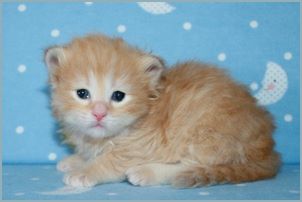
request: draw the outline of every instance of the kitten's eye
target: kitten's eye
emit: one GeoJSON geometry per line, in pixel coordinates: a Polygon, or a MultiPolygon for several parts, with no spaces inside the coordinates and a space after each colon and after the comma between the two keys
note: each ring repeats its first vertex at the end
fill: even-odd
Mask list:
{"type": "Polygon", "coordinates": [[[120,102],[124,99],[125,95],[125,93],[120,91],[117,91],[113,92],[113,93],[111,97],[111,100],[118,102],[120,102]]]}
{"type": "Polygon", "coordinates": [[[90,94],[88,90],[86,89],[79,89],[76,91],[79,98],[84,99],[89,99],[90,98],[90,94]]]}

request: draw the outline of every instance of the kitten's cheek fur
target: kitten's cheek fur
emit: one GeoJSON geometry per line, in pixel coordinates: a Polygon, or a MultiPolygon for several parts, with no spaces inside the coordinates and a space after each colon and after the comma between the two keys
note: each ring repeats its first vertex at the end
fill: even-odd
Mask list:
{"type": "Polygon", "coordinates": [[[82,125],[84,122],[78,117],[82,117],[77,113],[73,112],[66,112],[64,115],[64,119],[63,119],[65,123],[65,125],[76,126],[80,124],[82,125]]]}
{"type": "Polygon", "coordinates": [[[64,115],[64,125],[69,126],[67,127],[72,127],[80,130],[83,129],[91,128],[95,123],[95,122],[94,118],[87,113],[88,114],[84,113],[76,112],[70,111],[72,112],[66,112],[64,115]]]}

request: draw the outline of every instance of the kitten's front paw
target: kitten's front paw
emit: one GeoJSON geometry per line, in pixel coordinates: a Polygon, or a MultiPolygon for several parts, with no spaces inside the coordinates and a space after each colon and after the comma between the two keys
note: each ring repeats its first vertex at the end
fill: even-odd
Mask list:
{"type": "Polygon", "coordinates": [[[95,185],[96,185],[97,182],[94,177],[89,174],[88,172],[80,171],[66,173],[63,179],[63,182],[67,185],[69,185],[75,187],[91,187],[95,185]]]}
{"type": "Polygon", "coordinates": [[[133,167],[127,170],[126,173],[127,178],[130,183],[137,186],[148,186],[155,185],[159,184],[156,179],[156,177],[153,171],[150,167],[142,165],[140,166],[133,167]]]}
{"type": "Polygon", "coordinates": [[[68,172],[72,170],[70,163],[67,162],[63,160],[59,162],[58,162],[56,167],[58,171],[64,172],[68,172]]]}
{"type": "Polygon", "coordinates": [[[82,160],[80,156],[76,155],[72,155],[62,160],[58,163],[56,167],[57,169],[58,170],[62,172],[69,172],[75,170],[79,168],[83,165],[84,161],[82,160]]]}

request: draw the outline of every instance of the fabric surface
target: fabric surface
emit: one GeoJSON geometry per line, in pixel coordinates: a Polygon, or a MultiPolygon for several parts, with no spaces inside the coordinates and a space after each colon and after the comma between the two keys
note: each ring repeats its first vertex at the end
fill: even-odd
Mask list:
{"type": "Polygon", "coordinates": [[[48,46],[67,42],[76,36],[81,36],[93,32],[100,32],[112,36],[118,36],[124,38],[129,43],[163,57],[169,65],[185,60],[194,59],[217,65],[229,71],[233,78],[243,83],[249,87],[252,94],[259,100],[259,104],[263,105],[269,109],[275,118],[277,129],[274,137],[277,143],[276,148],[282,155],[284,163],[299,163],[300,156],[299,147],[300,116],[299,103],[299,43],[299,3],[179,3],[173,2],[94,3],[90,2],[40,3],[21,2],[15,3],[5,2],[3,6],[3,77],[2,81],[3,91],[3,162],[8,163],[45,163],[56,162],[68,154],[68,150],[59,143],[56,124],[51,115],[47,85],[47,74],[43,59],[43,50],[48,46]]]}
{"type": "Polygon", "coordinates": [[[96,200],[108,200],[112,199],[119,200],[127,200],[138,199],[153,200],[157,199],[168,200],[178,199],[187,200],[208,200],[223,199],[227,200],[244,199],[279,199],[296,200],[300,199],[300,169],[299,165],[286,165],[282,167],[280,172],[276,178],[272,179],[248,183],[219,185],[190,189],[174,189],[169,186],[137,187],[133,186],[126,182],[99,185],[91,189],[87,188],[77,189],[65,187],[62,181],[62,173],[58,172],[53,165],[5,165],[3,168],[3,199],[13,199],[17,200],[26,199],[52,199],[71,200],[75,199],[96,200]]]}

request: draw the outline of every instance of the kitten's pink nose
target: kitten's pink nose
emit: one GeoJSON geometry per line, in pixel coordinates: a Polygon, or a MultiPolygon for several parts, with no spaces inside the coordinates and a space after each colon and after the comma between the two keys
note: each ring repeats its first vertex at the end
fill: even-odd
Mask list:
{"type": "Polygon", "coordinates": [[[100,102],[99,102],[95,104],[92,110],[92,114],[94,115],[97,120],[97,121],[101,121],[107,114],[107,108],[105,104],[100,102]]]}

